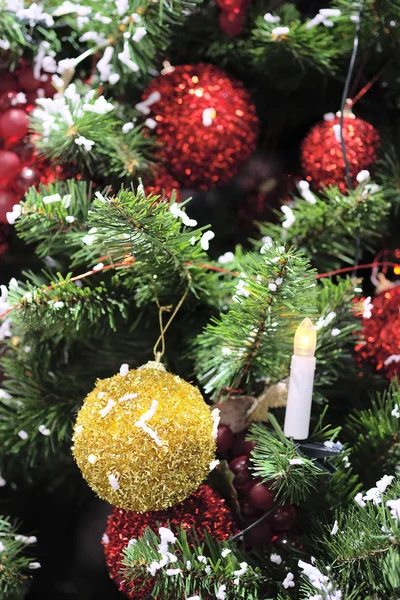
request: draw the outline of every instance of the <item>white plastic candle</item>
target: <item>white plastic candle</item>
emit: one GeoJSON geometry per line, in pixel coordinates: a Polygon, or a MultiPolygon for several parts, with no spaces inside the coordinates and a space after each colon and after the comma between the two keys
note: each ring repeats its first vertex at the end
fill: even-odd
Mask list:
{"type": "Polygon", "coordinates": [[[284,432],[286,436],[299,440],[307,439],[309,434],[309,426],[310,422],[314,376],[316,361],[314,355],[316,344],[316,335],[314,327],[310,319],[307,318],[302,321],[297,330],[294,339],[294,355],[292,356],[287,405],[286,410],[284,428],[284,432]]]}

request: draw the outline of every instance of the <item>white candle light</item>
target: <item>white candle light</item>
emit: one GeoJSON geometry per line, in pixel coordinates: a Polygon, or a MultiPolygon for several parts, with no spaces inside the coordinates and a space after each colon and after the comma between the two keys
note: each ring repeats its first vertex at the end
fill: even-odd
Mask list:
{"type": "Polygon", "coordinates": [[[316,361],[314,355],[316,344],[316,333],[313,324],[309,318],[305,318],[299,326],[294,337],[294,355],[292,356],[287,405],[286,410],[284,428],[284,432],[286,436],[299,440],[307,439],[309,434],[309,428],[311,411],[314,376],[316,361]]]}

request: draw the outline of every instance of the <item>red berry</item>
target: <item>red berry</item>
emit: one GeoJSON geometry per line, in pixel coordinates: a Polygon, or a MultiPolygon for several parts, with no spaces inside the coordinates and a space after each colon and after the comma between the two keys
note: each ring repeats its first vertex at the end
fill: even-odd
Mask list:
{"type": "Polygon", "coordinates": [[[241,6],[243,2],[243,0],[215,0],[218,5],[223,11],[230,12],[234,11],[236,9],[240,9],[241,6]]]}
{"type": "Polygon", "coordinates": [[[18,74],[18,80],[21,88],[27,91],[35,91],[41,87],[42,82],[34,77],[33,71],[30,69],[22,69],[18,74]]]}
{"type": "Polygon", "coordinates": [[[0,97],[0,110],[2,112],[14,107],[16,108],[20,108],[24,107],[24,103],[20,103],[17,98],[18,96],[18,92],[11,90],[4,92],[0,97]]]}
{"type": "Polygon", "coordinates": [[[244,534],[244,540],[247,545],[252,546],[258,547],[263,546],[269,543],[271,539],[271,529],[269,524],[265,520],[260,523],[252,528],[244,534]]]}
{"type": "Polygon", "coordinates": [[[232,445],[234,437],[232,432],[228,425],[220,424],[218,427],[217,437],[216,441],[217,447],[217,452],[220,453],[226,452],[232,445]]]}
{"type": "Polygon", "coordinates": [[[293,505],[288,504],[284,504],[279,506],[273,514],[270,521],[272,526],[273,530],[278,531],[286,531],[290,530],[293,526],[296,520],[296,511],[293,505]]]}
{"type": "Polygon", "coordinates": [[[244,449],[245,437],[245,433],[246,432],[242,431],[235,434],[232,449],[235,456],[241,456],[245,454],[244,449]]]}
{"type": "Polygon", "coordinates": [[[247,15],[243,12],[234,13],[236,12],[221,12],[219,18],[219,22],[221,30],[226,34],[233,37],[238,36],[242,31],[243,25],[247,15]]]}
{"type": "Polygon", "coordinates": [[[0,134],[5,140],[12,139],[18,140],[23,138],[28,132],[29,124],[29,120],[26,112],[20,109],[14,108],[6,111],[0,118],[0,134]]]}
{"type": "Polygon", "coordinates": [[[241,514],[246,518],[258,517],[263,514],[260,515],[260,511],[254,507],[249,503],[249,502],[245,501],[240,504],[241,514]]]}
{"type": "Polygon", "coordinates": [[[245,456],[241,456],[232,460],[229,464],[229,469],[233,472],[235,476],[233,484],[236,488],[242,488],[251,481],[252,477],[250,472],[248,468],[248,458],[245,456]]]}
{"type": "Polygon", "coordinates": [[[5,150],[0,150],[0,181],[10,181],[17,174],[20,169],[21,165],[18,155],[12,152],[5,150]]]}
{"type": "Polygon", "coordinates": [[[248,499],[251,504],[256,508],[261,509],[267,511],[271,509],[274,503],[274,499],[273,495],[266,485],[261,483],[256,483],[251,489],[248,495],[248,499]]]}
{"type": "Polygon", "coordinates": [[[19,198],[11,192],[6,190],[0,190],[0,223],[7,223],[6,214],[7,212],[11,212],[14,205],[18,203],[19,198]]]}
{"type": "Polygon", "coordinates": [[[32,167],[26,166],[17,174],[14,180],[13,185],[13,189],[21,195],[25,194],[30,187],[38,184],[40,180],[40,174],[38,170],[32,167]]]}
{"type": "Polygon", "coordinates": [[[0,71],[0,94],[7,91],[13,90],[17,91],[19,90],[19,86],[16,77],[15,77],[9,73],[4,73],[0,71]]]}
{"type": "Polygon", "coordinates": [[[253,486],[255,485],[256,481],[252,479],[246,483],[245,484],[238,487],[234,482],[234,484],[237,490],[237,491],[239,498],[247,498],[250,491],[253,486]]]}
{"type": "Polygon", "coordinates": [[[247,455],[248,456],[250,456],[255,447],[255,442],[247,440],[246,440],[243,445],[243,453],[247,455]]]}

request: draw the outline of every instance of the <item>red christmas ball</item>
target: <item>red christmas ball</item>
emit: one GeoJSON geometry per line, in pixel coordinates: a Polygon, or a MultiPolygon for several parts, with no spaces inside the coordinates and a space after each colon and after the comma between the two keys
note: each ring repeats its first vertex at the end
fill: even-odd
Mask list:
{"type": "MultiPolygon", "coordinates": [[[[0,190],[0,223],[7,223],[6,213],[12,211],[12,207],[18,203],[19,197],[11,192],[6,190],[0,190]]],[[[0,254],[2,253],[0,250],[0,254]]]]}
{"type": "Polygon", "coordinates": [[[29,92],[36,91],[37,89],[42,87],[42,83],[40,79],[36,79],[31,68],[27,68],[25,69],[21,69],[18,74],[18,80],[20,87],[24,90],[29,92]]]}
{"type": "Polygon", "coordinates": [[[248,495],[248,500],[252,506],[258,509],[263,509],[261,510],[267,511],[271,509],[274,503],[274,497],[270,490],[269,490],[267,486],[261,483],[256,483],[251,489],[248,495]]]}
{"type": "Polygon", "coordinates": [[[36,186],[40,181],[40,172],[33,167],[25,166],[16,176],[13,182],[13,189],[21,195],[25,194],[28,189],[32,186],[36,186]]]}
{"type": "MultiPolygon", "coordinates": [[[[303,141],[301,148],[301,162],[307,180],[316,188],[332,185],[338,186],[343,193],[347,188],[345,165],[339,133],[340,121],[339,116],[333,119],[321,122],[314,126],[303,141]]],[[[376,160],[380,141],[379,134],[373,126],[364,120],[351,116],[345,116],[343,120],[343,135],[352,182],[356,184],[356,176],[361,171],[371,169],[376,160]]]]}
{"type": "Polygon", "coordinates": [[[221,9],[222,10],[227,12],[231,12],[241,8],[242,4],[243,4],[243,0],[216,0],[216,2],[221,9]]]}
{"type": "Polygon", "coordinates": [[[378,295],[372,300],[372,307],[370,311],[370,318],[363,318],[362,342],[355,347],[357,361],[360,367],[364,367],[368,364],[373,365],[377,371],[380,371],[390,379],[400,374],[400,287],[395,287],[378,295]]]}
{"type": "Polygon", "coordinates": [[[236,12],[228,12],[222,11],[219,17],[219,22],[221,30],[226,34],[232,37],[235,37],[241,34],[246,17],[246,13],[240,10],[236,12]]]}
{"type": "Polygon", "coordinates": [[[131,540],[140,536],[147,526],[157,532],[159,526],[170,527],[175,534],[182,526],[188,530],[196,528],[199,539],[203,539],[205,530],[220,541],[226,540],[239,531],[234,521],[230,510],[223,499],[207,485],[201,485],[197,492],[182,502],[167,510],[140,514],[122,509],[114,508],[109,518],[103,541],[106,562],[111,575],[121,590],[134,600],[142,600],[151,592],[153,585],[147,585],[138,591],[134,585],[125,584],[123,577],[120,573],[122,558],[121,554],[131,540]]]}
{"type": "Polygon", "coordinates": [[[229,466],[230,470],[234,473],[235,476],[233,481],[233,485],[237,488],[241,488],[245,487],[248,483],[252,481],[252,477],[248,467],[249,467],[248,456],[240,456],[230,461],[229,466]]]}
{"type": "Polygon", "coordinates": [[[142,97],[145,102],[152,93],[152,100],[159,95],[159,99],[150,104],[151,116],[157,125],[154,130],[158,140],[162,145],[160,153],[170,174],[174,176],[182,185],[205,190],[210,189],[229,180],[235,173],[241,164],[246,161],[255,149],[258,125],[255,109],[241,83],[230,78],[220,70],[211,65],[201,63],[196,65],[180,65],[153,80],[142,97]]]}
{"type": "Polygon", "coordinates": [[[0,136],[7,140],[12,139],[18,140],[23,138],[28,133],[29,123],[28,117],[25,111],[17,108],[12,108],[3,113],[0,118],[0,136]]]}
{"type": "Polygon", "coordinates": [[[216,437],[217,453],[223,453],[230,449],[232,445],[234,437],[233,433],[228,425],[221,424],[218,426],[217,439],[216,437]]]}
{"type": "Polygon", "coordinates": [[[5,150],[0,150],[0,182],[4,183],[10,181],[17,174],[20,169],[21,165],[20,159],[16,153],[5,150]]]}
{"type": "Polygon", "coordinates": [[[273,531],[286,531],[290,530],[293,526],[296,520],[296,510],[292,505],[288,504],[283,504],[277,508],[271,517],[270,521],[273,531]]]}

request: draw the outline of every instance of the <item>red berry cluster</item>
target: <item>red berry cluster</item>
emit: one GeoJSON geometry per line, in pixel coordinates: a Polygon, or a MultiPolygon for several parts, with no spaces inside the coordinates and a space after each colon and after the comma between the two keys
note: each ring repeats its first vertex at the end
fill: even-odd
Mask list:
{"type": "Polygon", "coordinates": [[[221,30],[228,35],[233,36],[237,36],[241,34],[246,17],[246,12],[250,4],[251,0],[216,0],[216,2],[221,9],[221,12],[219,20],[221,30]]]}
{"type": "MultiPolygon", "coordinates": [[[[237,492],[245,528],[257,521],[262,515],[273,507],[275,500],[269,485],[254,478],[249,469],[249,457],[255,446],[254,442],[246,441],[244,432],[233,434],[229,426],[222,424],[218,427],[217,444],[217,452],[220,457],[229,460],[229,467],[234,475],[233,485],[237,492]]],[[[274,511],[272,515],[247,532],[244,537],[244,542],[250,546],[261,546],[275,540],[279,541],[281,533],[291,530],[296,520],[296,510],[291,504],[283,504],[274,511]]]]}
{"type": "Polygon", "coordinates": [[[29,120],[28,116],[35,106],[35,100],[39,95],[48,97],[54,95],[55,91],[49,75],[41,75],[45,81],[35,78],[32,69],[23,67],[14,73],[0,72],[0,222],[6,223],[6,215],[32,185],[36,185],[40,182],[49,182],[55,178],[55,174],[43,160],[39,159],[29,133],[29,120]]]}

